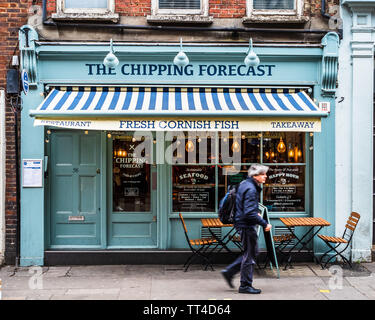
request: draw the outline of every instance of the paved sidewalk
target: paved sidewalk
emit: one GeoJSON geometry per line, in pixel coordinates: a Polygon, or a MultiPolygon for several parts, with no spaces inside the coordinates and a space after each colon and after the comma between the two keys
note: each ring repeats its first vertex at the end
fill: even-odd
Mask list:
{"type": "Polygon", "coordinates": [[[149,300],[375,300],[375,263],[365,263],[356,265],[353,270],[334,266],[329,270],[323,270],[317,265],[308,263],[294,264],[294,269],[280,270],[280,280],[272,270],[256,270],[253,287],[262,288],[262,295],[247,295],[238,293],[239,277],[234,278],[236,289],[230,289],[219,272],[225,266],[215,266],[215,271],[204,271],[199,265],[193,265],[188,272],[183,272],[182,266],[160,265],[69,266],[17,268],[10,266],[5,266],[0,269],[0,278],[2,282],[1,296],[3,300],[149,300]]]}

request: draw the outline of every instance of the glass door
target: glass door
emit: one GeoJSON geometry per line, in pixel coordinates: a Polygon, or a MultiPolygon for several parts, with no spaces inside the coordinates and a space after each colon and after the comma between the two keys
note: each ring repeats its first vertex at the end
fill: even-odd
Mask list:
{"type": "Polygon", "coordinates": [[[124,248],[134,247],[139,248],[157,247],[157,231],[156,194],[157,188],[156,184],[157,168],[153,164],[152,157],[154,146],[152,134],[144,136],[127,133],[112,134],[108,148],[110,157],[109,164],[109,183],[110,189],[108,203],[109,213],[109,224],[108,243],[109,247],[124,248]]]}

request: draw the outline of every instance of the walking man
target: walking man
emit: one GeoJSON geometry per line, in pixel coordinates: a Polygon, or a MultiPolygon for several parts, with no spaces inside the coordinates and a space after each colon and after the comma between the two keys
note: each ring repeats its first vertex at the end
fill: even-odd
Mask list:
{"type": "Polygon", "coordinates": [[[238,187],[236,199],[236,210],[234,218],[234,225],[241,238],[241,242],[243,247],[244,253],[235,260],[234,262],[221,272],[228,285],[232,288],[234,287],[232,281],[235,274],[240,272],[240,282],[239,293],[256,294],[261,293],[261,290],[253,287],[253,274],[256,257],[258,253],[258,239],[256,226],[259,225],[263,227],[266,232],[270,231],[271,227],[260,215],[258,209],[259,199],[261,188],[261,184],[265,183],[267,176],[268,167],[260,164],[252,164],[248,171],[248,177],[238,187]]]}

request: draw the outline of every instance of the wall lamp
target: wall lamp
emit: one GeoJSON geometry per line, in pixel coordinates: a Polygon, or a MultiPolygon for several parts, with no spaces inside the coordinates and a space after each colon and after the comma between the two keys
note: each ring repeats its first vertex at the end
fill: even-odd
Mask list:
{"type": "Polygon", "coordinates": [[[247,52],[247,56],[245,57],[244,62],[247,67],[255,67],[259,65],[260,64],[260,60],[256,53],[254,52],[253,47],[252,38],[250,38],[249,43],[249,48],[247,52]]]}
{"type": "Polygon", "coordinates": [[[110,51],[106,56],[103,61],[103,63],[106,67],[111,68],[112,68],[116,67],[119,63],[119,61],[117,57],[115,56],[113,48],[113,41],[111,38],[110,43],[110,51]]]}
{"type": "Polygon", "coordinates": [[[189,60],[187,56],[184,52],[182,48],[182,38],[180,38],[180,50],[179,52],[175,57],[173,61],[173,62],[176,66],[183,67],[187,66],[189,64],[189,60]]]}

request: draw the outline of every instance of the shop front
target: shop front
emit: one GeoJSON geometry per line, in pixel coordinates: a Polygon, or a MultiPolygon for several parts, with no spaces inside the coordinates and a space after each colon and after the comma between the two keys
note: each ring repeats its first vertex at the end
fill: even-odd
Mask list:
{"type": "MultiPolygon", "coordinates": [[[[246,67],[243,62],[247,49],[242,46],[194,45],[185,47],[191,63],[183,68],[172,64],[178,46],[122,43],[115,45],[120,64],[115,68],[107,68],[101,62],[108,48],[105,44],[53,43],[39,41],[32,29],[28,40],[21,34],[21,50],[30,50],[22,65],[36,76],[28,94],[23,96],[22,123],[22,162],[41,160],[42,185],[33,185],[38,174],[25,165],[22,172],[24,182],[21,192],[21,265],[43,265],[51,252],[62,255],[77,251],[82,256],[94,252],[104,256],[110,252],[121,254],[125,263],[127,254],[149,255],[153,252],[182,252],[188,248],[178,216],[183,213],[192,237],[203,237],[207,231],[201,225],[200,218],[217,217],[218,205],[229,185],[237,184],[246,177],[248,167],[253,163],[262,163],[270,167],[267,181],[262,190],[261,201],[267,208],[276,234],[285,232],[278,218],[284,216],[319,216],[329,221],[332,226],[323,232],[334,233],[335,215],[335,165],[334,90],[330,86],[337,72],[334,57],[338,45],[336,34],[327,34],[321,45],[303,46],[262,46],[255,48],[261,60],[259,67],[246,67]],[[33,45],[25,45],[34,36],[33,45]],[[27,62],[35,57],[35,64],[27,62]]],[[[313,249],[318,253],[322,250],[318,243],[313,249]]]]}

